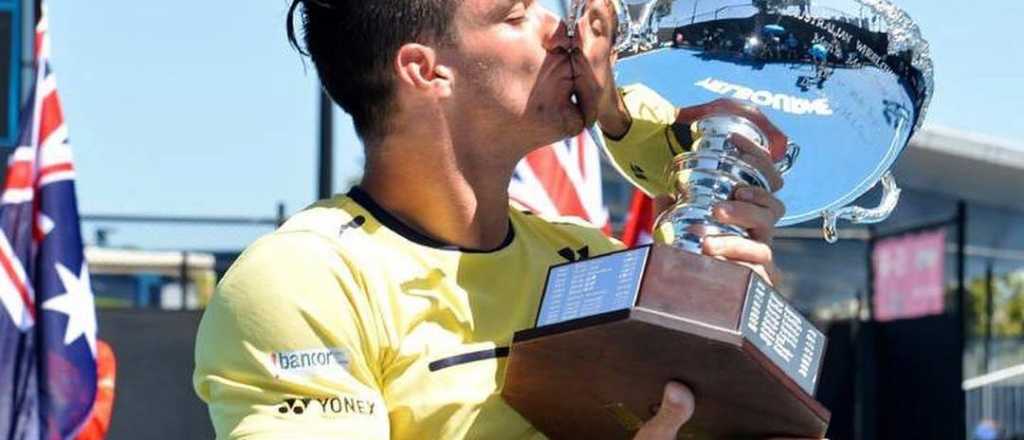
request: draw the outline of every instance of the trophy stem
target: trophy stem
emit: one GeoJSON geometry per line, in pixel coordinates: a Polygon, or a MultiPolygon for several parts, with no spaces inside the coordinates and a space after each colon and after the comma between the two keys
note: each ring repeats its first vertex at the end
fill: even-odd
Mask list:
{"type": "Polygon", "coordinates": [[[696,121],[690,126],[694,141],[690,151],[676,155],[671,166],[670,175],[675,187],[676,204],[658,218],[656,229],[671,228],[671,245],[688,252],[702,254],[702,239],[707,236],[724,235],[748,237],[748,233],[742,228],[720,222],[713,215],[712,210],[715,204],[730,199],[737,186],[748,185],[770,190],[767,179],[760,171],[740,158],[740,152],[730,139],[731,134],[739,134],[767,151],[768,138],[753,122],[740,116],[725,114],[715,114],[696,121]]]}

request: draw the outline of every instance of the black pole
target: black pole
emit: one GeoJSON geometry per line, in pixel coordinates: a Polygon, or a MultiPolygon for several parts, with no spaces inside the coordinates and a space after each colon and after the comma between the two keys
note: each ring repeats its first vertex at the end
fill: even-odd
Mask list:
{"type": "MultiPolygon", "coordinates": [[[[958,347],[959,363],[955,366],[962,377],[963,367],[963,358],[966,346],[967,325],[965,317],[968,298],[966,286],[966,267],[967,215],[967,203],[961,199],[957,206],[957,291],[956,324],[959,328],[958,347]]],[[[966,413],[966,393],[961,389],[958,402],[956,402],[957,410],[953,412],[959,416],[955,419],[957,422],[964,439],[967,435],[966,417],[962,416],[966,413]]]]}
{"type": "Polygon", "coordinates": [[[875,307],[874,302],[876,293],[874,288],[875,276],[873,261],[873,255],[879,238],[876,230],[872,225],[867,227],[869,239],[866,244],[867,262],[867,279],[868,283],[867,287],[866,304],[868,314],[867,318],[869,322],[875,321],[875,307]]]}
{"type": "Polygon", "coordinates": [[[985,328],[982,365],[982,372],[985,373],[989,372],[993,325],[992,321],[994,312],[993,300],[994,294],[994,273],[992,260],[989,260],[986,265],[985,282],[986,305],[985,314],[986,325],[985,328]]]}
{"type": "Polygon", "coordinates": [[[965,200],[958,201],[957,210],[957,292],[956,319],[959,326],[959,351],[961,356],[965,353],[967,332],[966,313],[967,302],[966,279],[966,263],[965,259],[967,211],[965,200]]]}
{"type": "Polygon", "coordinates": [[[181,255],[182,257],[180,268],[180,278],[181,300],[182,301],[180,309],[185,311],[187,308],[187,290],[189,282],[188,251],[182,251],[181,255]]]}
{"type": "Polygon", "coordinates": [[[332,174],[333,168],[333,133],[332,102],[329,96],[322,89],[320,93],[319,112],[319,160],[318,187],[317,198],[322,199],[329,198],[333,193],[332,184],[333,178],[332,174]]]}
{"type": "Polygon", "coordinates": [[[285,222],[286,218],[286,211],[284,202],[278,202],[277,207],[277,226],[280,227],[285,222]]]}
{"type": "Polygon", "coordinates": [[[874,284],[873,252],[878,238],[874,228],[870,228],[866,251],[867,269],[867,284],[863,298],[863,306],[867,311],[867,320],[861,321],[860,312],[854,319],[855,342],[854,405],[854,438],[858,440],[872,440],[877,438],[877,414],[875,410],[877,398],[876,388],[877,372],[877,357],[875,311],[872,303],[875,295],[874,284]]]}

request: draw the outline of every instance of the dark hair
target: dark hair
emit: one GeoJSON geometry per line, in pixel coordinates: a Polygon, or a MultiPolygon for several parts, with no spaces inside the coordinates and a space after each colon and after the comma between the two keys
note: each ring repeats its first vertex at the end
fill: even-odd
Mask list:
{"type": "Polygon", "coordinates": [[[287,33],[289,42],[302,54],[312,59],[324,89],[336,103],[352,116],[357,133],[365,142],[378,139],[388,132],[387,123],[392,106],[394,84],[391,63],[401,45],[412,42],[427,43],[435,42],[442,43],[451,42],[453,34],[450,29],[455,10],[461,0],[292,0],[287,16],[287,33]],[[295,29],[294,15],[301,5],[302,48],[299,44],[295,29]]]}

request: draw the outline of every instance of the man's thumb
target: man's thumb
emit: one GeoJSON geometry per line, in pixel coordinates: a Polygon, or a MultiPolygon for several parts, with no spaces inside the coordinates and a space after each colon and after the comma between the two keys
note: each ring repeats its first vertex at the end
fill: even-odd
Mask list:
{"type": "Polygon", "coordinates": [[[675,439],[680,428],[692,417],[695,407],[694,395],[688,387],[677,382],[669,382],[665,387],[661,405],[654,417],[645,423],[638,433],[637,439],[675,439]]]}

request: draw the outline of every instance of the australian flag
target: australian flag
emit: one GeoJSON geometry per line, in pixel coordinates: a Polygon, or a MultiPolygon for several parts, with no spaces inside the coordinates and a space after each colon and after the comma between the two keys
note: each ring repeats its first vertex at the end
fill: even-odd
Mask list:
{"type": "Polygon", "coordinates": [[[19,145],[10,157],[0,205],[0,328],[0,437],[11,439],[72,439],[90,413],[96,391],[96,323],[94,303],[84,256],[75,191],[75,173],[55,80],[48,63],[50,50],[45,13],[37,26],[35,37],[37,72],[33,96],[23,114],[19,145]]]}

